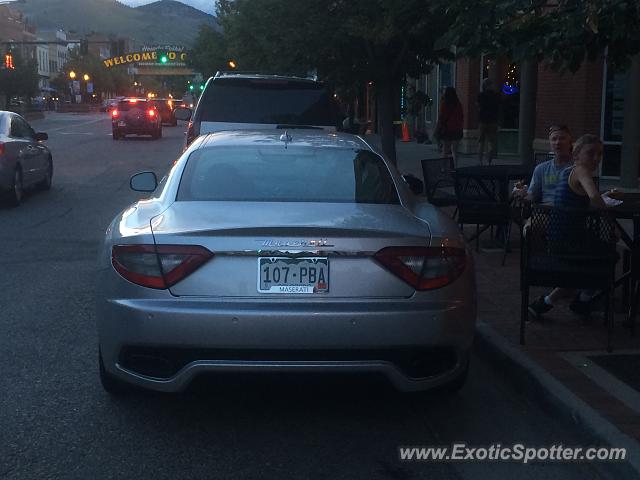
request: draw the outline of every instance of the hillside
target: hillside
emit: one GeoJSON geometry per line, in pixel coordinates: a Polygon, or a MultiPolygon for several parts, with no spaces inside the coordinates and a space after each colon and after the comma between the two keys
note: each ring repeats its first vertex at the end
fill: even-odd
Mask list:
{"type": "Polygon", "coordinates": [[[94,32],[131,37],[141,44],[175,44],[189,46],[195,39],[199,26],[203,23],[215,26],[215,17],[178,2],[168,0],[164,0],[136,8],[129,7],[114,0],[28,0],[23,4],[15,4],[15,7],[27,15],[31,23],[36,25],[37,29],[48,30],[59,28],[80,34],[94,32]]]}

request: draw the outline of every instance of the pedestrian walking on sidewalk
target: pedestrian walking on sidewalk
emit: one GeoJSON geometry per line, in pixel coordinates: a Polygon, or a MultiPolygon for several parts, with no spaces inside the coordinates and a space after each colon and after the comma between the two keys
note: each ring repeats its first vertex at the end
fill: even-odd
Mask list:
{"type": "Polygon", "coordinates": [[[457,168],[457,150],[459,142],[462,138],[463,134],[463,124],[464,118],[462,106],[458,98],[455,88],[451,87],[447,87],[444,93],[443,100],[440,105],[436,129],[436,133],[439,139],[443,140],[444,148],[444,155],[451,158],[451,163],[453,168],[457,168]]]}
{"type": "Polygon", "coordinates": [[[478,94],[477,101],[479,126],[478,149],[479,163],[483,166],[483,158],[485,147],[488,143],[487,159],[489,166],[497,155],[498,129],[498,123],[500,108],[500,99],[499,95],[493,88],[493,82],[487,78],[482,82],[482,91],[478,94]]]}

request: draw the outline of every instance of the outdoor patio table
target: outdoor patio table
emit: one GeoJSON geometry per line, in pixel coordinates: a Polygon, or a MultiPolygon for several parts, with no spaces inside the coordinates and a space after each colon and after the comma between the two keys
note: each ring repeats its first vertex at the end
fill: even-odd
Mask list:
{"type": "Polygon", "coordinates": [[[504,249],[502,264],[504,265],[509,247],[511,224],[514,217],[510,185],[510,181],[528,179],[531,169],[522,165],[497,165],[463,167],[455,169],[456,194],[458,211],[458,222],[463,229],[464,224],[476,224],[476,233],[466,240],[469,241],[476,240],[476,250],[479,251],[479,236],[490,227],[499,226],[498,232],[503,235],[504,249]]]}

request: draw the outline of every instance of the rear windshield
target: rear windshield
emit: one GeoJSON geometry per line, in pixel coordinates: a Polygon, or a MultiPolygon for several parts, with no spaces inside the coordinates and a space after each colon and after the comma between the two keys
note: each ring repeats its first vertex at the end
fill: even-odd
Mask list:
{"type": "Polygon", "coordinates": [[[213,147],[196,150],[190,155],[181,180],[177,196],[177,201],[212,201],[311,202],[394,204],[400,203],[392,178],[386,165],[380,157],[368,151],[340,148],[290,147],[279,146],[213,147]]]}
{"type": "Polygon", "coordinates": [[[338,122],[338,109],[324,86],[318,83],[283,80],[217,79],[209,84],[198,104],[196,120],[214,122],[269,124],[292,124],[336,127],[338,122]]]}
{"type": "Polygon", "coordinates": [[[142,109],[146,108],[148,102],[144,101],[131,102],[127,101],[119,101],[117,109],[120,111],[128,111],[135,108],[142,109]]]}

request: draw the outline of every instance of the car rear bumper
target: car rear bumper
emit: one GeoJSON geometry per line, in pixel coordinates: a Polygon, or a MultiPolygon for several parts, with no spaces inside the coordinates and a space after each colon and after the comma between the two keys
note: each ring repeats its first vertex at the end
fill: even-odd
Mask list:
{"type": "Polygon", "coordinates": [[[305,372],[375,372],[384,374],[400,391],[413,391],[433,388],[456,378],[466,367],[473,338],[475,322],[475,298],[462,302],[371,301],[367,302],[300,302],[295,304],[261,300],[251,301],[171,298],[141,300],[102,300],[98,302],[98,325],[101,351],[107,372],[121,379],[145,388],[161,391],[182,391],[198,374],[223,371],[242,372],[284,371],[305,372]]]}
{"type": "Polygon", "coordinates": [[[160,126],[156,124],[146,124],[144,125],[131,125],[121,126],[113,125],[112,128],[113,132],[117,132],[120,134],[128,134],[147,135],[151,135],[157,132],[160,126]]]}

